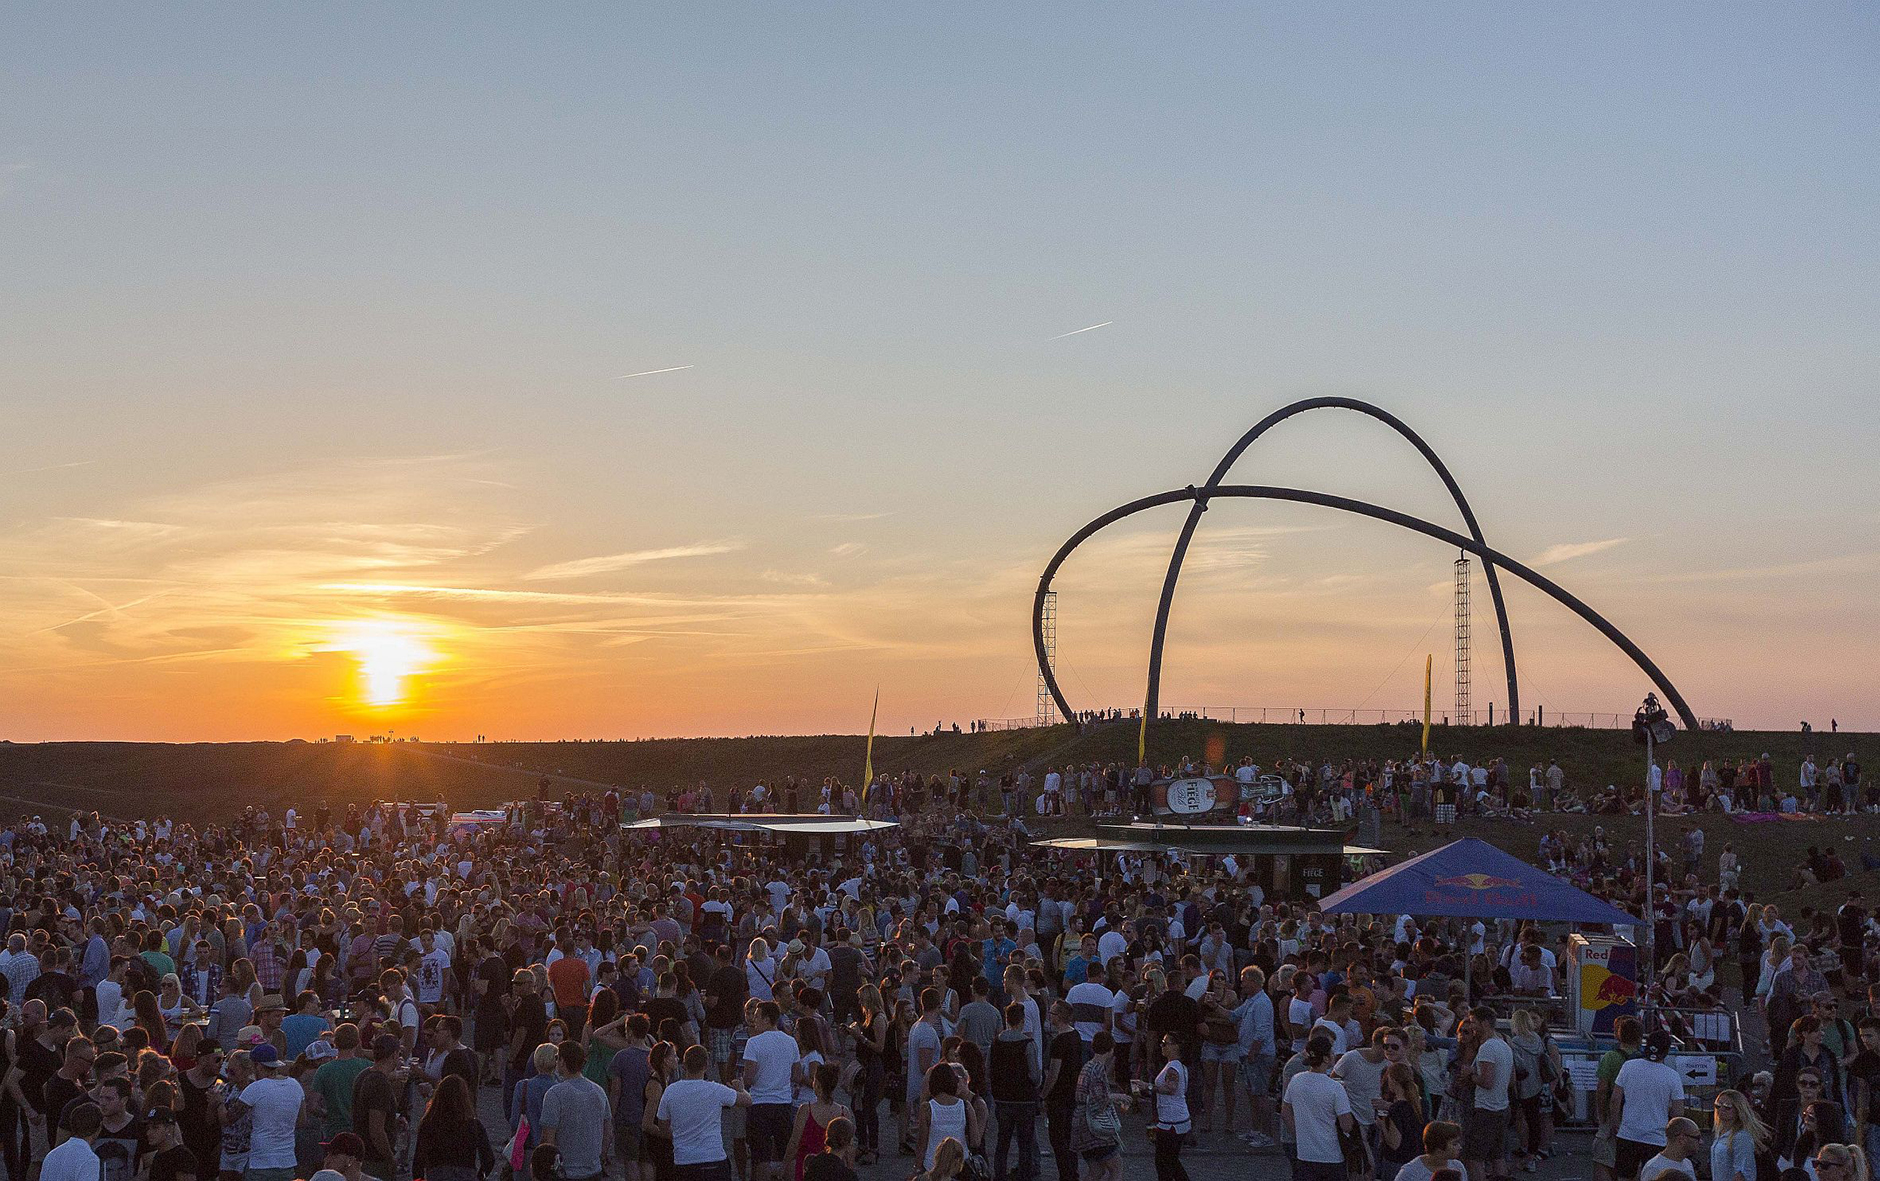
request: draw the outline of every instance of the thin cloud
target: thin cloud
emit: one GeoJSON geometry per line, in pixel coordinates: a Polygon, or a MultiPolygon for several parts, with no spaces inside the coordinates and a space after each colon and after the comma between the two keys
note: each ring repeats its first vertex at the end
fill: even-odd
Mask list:
{"type": "Polygon", "coordinates": [[[570,579],[618,571],[651,562],[724,554],[742,549],[741,543],[725,542],[707,542],[681,546],[626,552],[564,562],[542,567],[523,575],[523,579],[532,581],[570,579]]]}
{"type": "Polygon", "coordinates": [[[820,575],[812,573],[798,573],[786,572],[773,569],[766,569],[758,576],[764,581],[786,586],[815,587],[820,588],[828,585],[827,580],[820,575]]]}
{"type": "Polygon", "coordinates": [[[682,371],[692,369],[695,365],[684,365],[638,372],[618,376],[613,380],[620,380],[682,371]]]}
{"type": "Polygon", "coordinates": [[[830,553],[838,557],[852,557],[862,552],[867,548],[864,543],[851,541],[839,544],[831,548],[830,553]]]}
{"type": "Polygon", "coordinates": [[[81,467],[93,464],[98,461],[89,459],[16,470],[6,474],[16,476],[42,473],[81,467]]]}
{"type": "Polygon", "coordinates": [[[1625,543],[1632,539],[1623,537],[1576,543],[1560,543],[1548,547],[1528,563],[1534,567],[1546,567],[1605,551],[1625,543]]]}
{"type": "Polygon", "coordinates": [[[1089,326],[1054,336],[1047,339],[1054,340],[1063,339],[1067,337],[1089,332],[1104,327],[1112,325],[1115,321],[1105,321],[1100,323],[1089,326]]]}
{"type": "Polygon", "coordinates": [[[891,511],[864,513],[834,513],[816,514],[812,519],[831,522],[852,523],[886,518],[895,514],[891,511]]]}

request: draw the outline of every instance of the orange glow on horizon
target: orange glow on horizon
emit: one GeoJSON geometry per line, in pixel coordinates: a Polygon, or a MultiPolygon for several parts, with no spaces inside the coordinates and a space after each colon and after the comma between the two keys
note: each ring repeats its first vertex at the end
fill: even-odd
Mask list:
{"type": "Polygon", "coordinates": [[[349,653],[356,660],[362,682],[361,703],[373,708],[384,709],[406,704],[409,678],[438,664],[444,658],[431,645],[419,626],[404,620],[376,619],[338,624],[330,642],[323,647],[327,650],[349,653]]]}

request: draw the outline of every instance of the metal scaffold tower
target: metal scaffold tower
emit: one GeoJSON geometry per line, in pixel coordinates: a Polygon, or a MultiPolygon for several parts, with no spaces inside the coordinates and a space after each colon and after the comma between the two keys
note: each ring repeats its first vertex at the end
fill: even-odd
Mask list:
{"type": "MultiPolygon", "coordinates": [[[[1044,597],[1042,609],[1041,634],[1048,667],[1055,673],[1055,625],[1057,610],[1057,591],[1048,591],[1044,597]]],[[[1047,680],[1042,671],[1038,678],[1036,694],[1036,723],[1043,726],[1054,724],[1058,720],[1056,706],[1047,680]]]]}
{"type": "Polygon", "coordinates": [[[1454,562],[1455,578],[1454,603],[1454,658],[1455,722],[1459,725],[1472,724],[1470,664],[1471,631],[1470,612],[1471,563],[1465,553],[1454,562]]]}

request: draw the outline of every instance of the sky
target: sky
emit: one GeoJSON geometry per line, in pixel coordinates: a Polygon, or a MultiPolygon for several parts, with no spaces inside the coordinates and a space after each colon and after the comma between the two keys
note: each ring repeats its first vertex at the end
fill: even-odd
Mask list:
{"type": "MultiPolygon", "coordinates": [[[[1879,729],[1880,423],[1880,12],[1867,5],[578,5],[6,6],[0,81],[0,738],[254,740],[388,732],[440,739],[861,732],[878,688],[882,731],[1035,713],[1029,612],[1039,570],[1066,536],[1116,503],[1200,481],[1247,426],[1293,399],[1342,394],[1388,407],[1446,458],[1494,546],[1559,580],[1643,646],[1701,714],[1745,726],[1879,729]]],[[[1174,606],[1161,700],[1165,706],[1415,710],[1431,654],[1438,711],[1451,699],[1451,559],[1442,544],[1312,506],[1235,502],[1208,512],[1174,606]]],[[[1076,708],[1139,703],[1157,590],[1183,509],[1132,517],[1077,552],[1060,576],[1059,677],[1076,708]]],[[[1456,526],[1455,508],[1406,442],[1362,416],[1324,410],[1284,424],[1244,455],[1232,478],[1351,495],[1456,526]]],[[[1629,712],[1651,684],[1606,641],[1543,595],[1507,587],[1526,708],[1629,712]]],[[[1505,696],[1484,586],[1476,574],[1475,708],[1505,696]]]]}

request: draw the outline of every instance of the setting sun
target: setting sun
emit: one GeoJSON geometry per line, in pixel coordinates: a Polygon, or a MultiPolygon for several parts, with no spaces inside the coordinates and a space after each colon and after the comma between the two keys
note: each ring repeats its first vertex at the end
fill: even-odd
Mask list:
{"type": "Polygon", "coordinates": [[[330,649],[349,653],[356,659],[363,684],[361,698],[364,704],[380,708],[402,704],[407,697],[406,679],[437,663],[441,658],[415,627],[402,621],[374,620],[341,624],[330,645],[330,649]]]}

